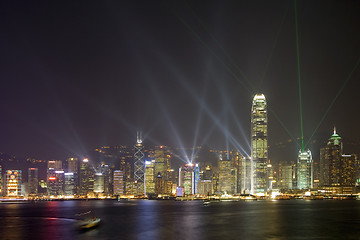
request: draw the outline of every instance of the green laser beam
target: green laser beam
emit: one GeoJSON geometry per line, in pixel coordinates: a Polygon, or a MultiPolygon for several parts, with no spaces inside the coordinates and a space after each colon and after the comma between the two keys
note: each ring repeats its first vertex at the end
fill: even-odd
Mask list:
{"type": "Polygon", "coordinates": [[[284,124],[280,119],[276,113],[268,106],[268,108],[270,111],[275,117],[279,122],[283,128],[284,128],[287,133],[291,138],[297,145],[299,147],[301,147],[299,143],[298,143],[296,139],[290,132],[284,124]]]}
{"type": "Polygon", "coordinates": [[[356,63],[354,67],[345,80],[334,98],[326,110],[320,121],[317,125],[315,129],[311,135],[308,141],[306,142],[305,147],[309,144],[311,140],[320,126],[329,112],[340,95],[348,82],[351,78],[354,72],[358,67],[360,64],[360,58],[359,58],[356,63]]]}
{"type": "Polygon", "coordinates": [[[303,152],[304,150],[304,141],[303,126],[303,122],[302,103],[302,95],[301,82],[300,63],[299,43],[299,37],[298,22],[296,0],[294,0],[294,7],[295,17],[296,35],[296,42],[297,60],[298,80],[299,98],[299,105],[300,119],[301,137],[301,145],[303,152]]]}

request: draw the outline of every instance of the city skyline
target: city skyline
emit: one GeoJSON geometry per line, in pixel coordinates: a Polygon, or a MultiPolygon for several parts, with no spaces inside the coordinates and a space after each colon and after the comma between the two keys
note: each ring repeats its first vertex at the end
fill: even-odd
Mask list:
{"type": "MultiPolygon", "coordinates": [[[[202,3],[172,2],[152,4],[140,1],[135,3],[128,2],[76,5],[48,3],[42,5],[5,3],[1,17],[4,36],[1,40],[3,56],[1,76],[3,83],[0,110],[4,117],[1,125],[0,152],[21,156],[45,159],[65,159],[72,156],[85,156],[97,146],[110,145],[132,145],[137,131],[143,131],[145,145],[168,145],[180,147],[213,146],[223,149],[238,149],[250,155],[250,121],[251,99],[256,93],[264,93],[269,107],[268,142],[270,159],[297,158],[298,149],[293,139],[301,138],[298,87],[298,62],[300,66],[305,143],[312,136],[321,143],[335,124],[344,139],[358,139],[360,133],[357,124],[358,113],[352,110],[357,91],[359,75],[358,60],[360,53],[359,17],[357,13],[360,8],[358,3],[340,3],[333,1],[311,3],[279,1],[274,2],[202,3]],[[276,143],[292,141],[286,156],[279,156],[276,143]]],[[[314,159],[318,157],[318,149],[311,149],[314,159]]]]}

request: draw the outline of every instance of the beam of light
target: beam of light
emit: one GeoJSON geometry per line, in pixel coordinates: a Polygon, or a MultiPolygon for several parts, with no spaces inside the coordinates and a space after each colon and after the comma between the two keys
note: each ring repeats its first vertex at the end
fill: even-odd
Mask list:
{"type": "MultiPolygon", "coordinates": [[[[200,128],[201,122],[202,121],[203,109],[200,107],[198,112],[196,124],[195,128],[195,132],[194,137],[192,150],[190,160],[192,162],[194,158],[195,160],[196,155],[195,150],[197,145],[200,128]]],[[[204,89],[204,93],[201,95],[205,96],[205,87],[204,89]]]]}
{"type": "Polygon", "coordinates": [[[297,145],[300,148],[301,147],[297,140],[296,139],[287,128],[279,118],[275,112],[273,111],[270,110],[272,109],[269,109],[269,106],[268,107],[268,108],[272,114],[274,115],[274,116],[279,122],[291,138],[297,145]]]}
{"type": "Polygon", "coordinates": [[[303,120],[302,105],[302,101],[301,82],[301,78],[300,59],[299,40],[298,18],[297,13],[297,7],[296,0],[294,0],[294,4],[295,20],[296,41],[297,63],[298,83],[299,97],[299,105],[300,119],[301,139],[301,147],[303,152],[304,150],[304,143],[303,124],[303,120]]]}
{"type": "MultiPolygon", "coordinates": [[[[245,83],[238,78],[237,74],[235,74],[233,70],[229,67],[227,63],[216,54],[202,39],[189,24],[188,24],[172,9],[174,14],[180,22],[184,24],[189,31],[194,35],[207,50],[221,63],[230,74],[232,76],[243,86],[245,90],[251,94],[252,92],[245,83]]],[[[241,70],[235,63],[231,63],[241,75],[246,82],[251,88],[254,92],[257,92],[255,88],[251,83],[246,76],[241,70]]],[[[216,38],[212,37],[214,40],[222,50],[226,56],[229,56],[225,49],[220,45],[216,39],[216,38]]],[[[277,115],[274,110],[271,109],[271,108],[267,108],[275,115],[277,115]]],[[[289,136],[298,144],[296,139],[292,137],[292,135],[289,136]]],[[[279,122],[283,128],[285,126],[283,122],[279,122]]],[[[286,129],[284,130],[288,133],[290,132],[286,129]]],[[[209,32],[208,30],[208,35],[212,36],[209,32]]],[[[275,119],[279,120],[279,117],[275,119]]]]}
{"type": "MultiPolygon", "coordinates": [[[[231,56],[229,54],[220,43],[217,39],[206,26],[201,19],[195,12],[187,2],[186,0],[185,2],[186,4],[188,9],[190,9],[190,10],[200,24],[207,33],[210,36],[230,62],[237,70],[240,74],[245,80],[248,85],[249,85],[251,89],[255,89],[254,85],[252,85],[251,81],[248,80],[246,76],[243,72],[233,60],[231,56]]],[[[201,37],[184,21],[178,16],[177,16],[179,20],[181,20],[186,27],[192,32],[193,32],[206,48],[212,52],[213,52],[211,48],[206,44],[202,41],[201,37]]],[[[215,57],[222,61],[224,66],[228,69],[228,65],[214,53],[212,53],[215,57]]],[[[236,77],[235,78],[239,81],[241,80],[236,77]]],[[[249,89],[245,88],[249,91],[250,93],[249,89]]]]}
{"type": "MultiPolygon", "coordinates": [[[[226,131],[225,134],[225,142],[227,154],[227,159],[229,159],[229,140],[228,131],[226,131]]],[[[226,108],[224,108],[224,116],[225,120],[224,118],[225,128],[229,129],[228,128],[228,120],[226,108]]]]}
{"type": "MultiPolygon", "coordinates": [[[[172,133],[178,145],[182,149],[182,153],[185,159],[185,163],[190,163],[190,159],[187,154],[183,149],[184,149],[184,146],[179,134],[171,118],[166,109],[164,102],[160,97],[160,95],[155,86],[156,85],[154,82],[150,83],[150,79],[148,78],[146,78],[148,82],[148,84],[160,107],[164,116],[167,121],[167,122],[170,127],[172,133]]],[[[183,159],[179,157],[179,159],[184,160],[184,159],[183,159]]]]}
{"type": "Polygon", "coordinates": [[[259,88],[260,89],[267,73],[268,68],[272,59],[273,54],[276,46],[277,44],[278,39],[286,18],[288,11],[289,10],[286,10],[283,17],[282,18],[280,25],[275,36],[270,54],[265,65],[263,73],[260,79],[259,88]]]}
{"type": "Polygon", "coordinates": [[[42,76],[40,79],[47,88],[50,96],[56,104],[61,113],[62,120],[66,123],[66,130],[70,130],[71,135],[73,140],[74,139],[76,143],[74,145],[74,142],[70,143],[65,140],[60,140],[60,138],[55,136],[51,134],[47,131],[44,131],[42,126],[38,126],[36,127],[53,141],[61,146],[75,156],[79,158],[83,157],[83,156],[87,151],[80,136],[76,130],[70,118],[68,113],[65,109],[59,98],[54,90],[56,87],[50,84],[52,82],[47,80],[53,79],[53,76],[49,76],[46,72],[41,64],[37,63],[35,69],[43,69],[38,73],[42,76]]]}
{"type": "Polygon", "coordinates": [[[248,148],[251,149],[251,146],[249,141],[248,140],[248,136],[245,132],[232,106],[232,104],[223,86],[217,81],[216,81],[218,88],[222,97],[222,99],[224,102],[224,108],[225,110],[228,109],[232,116],[233,121],[234,120],[237,127],[246,143],[248,148]]]}
{"type": "MultiPolygon", "coordinates": [[[[198,98],[195,92],[194,94],[193,92],[188,86],[184,85],[184,81],[179,81],[182,85],[186,87],[192,94],[201,104],[207,111],[207,112],[221,129],[225,132],[229,132],[221,125],[221,123],[211,111],[207,106],[205,103],[201,103],[202,101],[198,99],[198,98]]],[[[205,47],[221,62],[222,62],[225,67],[233,76],[235,78],[239,81],[248,92],[250,92],[250,91],[246,86],[236,75],[221,58],[220,58],[204,43],[200,37],[198,37],[198,40],[202,42],[205,47]]],[[[247,155],[248,155],[244,149],[241,145],[237,143],[236,145],[247,155]]],[[[180,17],[179,19],[185,24],[186,24],[180,17]]],[[[189,29],[197,36],[190,27],[189,29]]],[[[233,136],[232,139],[234,140],[233,136]]]]}
{"type": "Polygon", "coordinates": [[[174,11],[173,12],[176,17],[177,17],[180,22],[184,24],[187,28],[198,40],[218,61],[227,69],[236,80],[238,80],[241,85],[249,92],[251,92],[244,82],[240,80],[237,76],[223,60],[205,43],[199,35],[195,32],[193,28],[188,24],[174,11]]]}
{"type": "MultiPolygon", "coordinates": [[[[231,134],[223,125],[216,115],[211,110],[203,99],[197,94],[193,88],[189,85],[184,77],[182,77],[182,73],[175,68],[175,67],[171,65],[169,60],[164,56],[159,54],[158,52],[154,52],[154,54],[158,54],[158,56],[162,61],[164,65],[174,73],[173,75],[175,76],[177,80],[199,104],[211,118],[214,122],[220,129],[223,133],[227,133],[230,139],[230,142],[240,150],[241,148],[241,152],[245,153],[245,155],[249,156],[249,155],[242,145],[241,146],[231,134]]],[[[160,105],[162,105],[161,101],[159,102],[159,94],[155,94],[156,97],[160,105]]],[[[153,84],[149,84],[150,88],[154,88],[153,84]]],[[[179,146],[183,146],[182,142],[179,146]]],[[[149,74],[145,75],[143,76],[149,76],[149,74]]],[[[171,128],[174,129],[176,132],[175,128],[171,128]]],[[[164,109],[164,107],[161,108],[164,109]]]]}
{"type": "Polygon", "coordinates": [[[360,57],[355,64],[355,65],[341,86],[339,90],[333,99],[323,115],[320,121],[316,126],[310,137],[307,142],[306,141],[305,148],[306,148],[315,134],[322,123],[333,106],[345,87],[355,71],[359,66],[360,64],[360,57]]]}
{"type": "Polygon", "coordinates": [[[185,79],[183,80],[179,80],[179,81],[182,85],[193,97],[198,103],[205,111],[211,118],[213,121],[220,129],[224,134],[227,134],[232,141],[232,143],[236,144],[241,150],[242,148],[242,152],[246,153],[245,149],[239,144],[233,143],[238,141],[235,140],[235,139],[226,127],[224,127],[224,126],[217,116],[213,113],[204,100],[198,96],[192,88],[187,84],[186,83],[185,79]]]}
{"type": "MultiPolygon", "coordinates": [[[[211,135],[213,132],[215,128],[215,124],[213,124],[211,128],[209,129],[211,130],[208,130],[206,135],[204,135],[206,136],[201,139],[203,139],[199,146],[201,147],[206,143],[208,139],[211,135]]],[[[193,161],[198,155],[200,151],[200,148],[199,148],[194,152],[194,156],[193,154],[191,161],[193,161]]]]}
{"type": "Polygon", "coordinates": [[[232,143],[240,148],[244,154],[245,152],[247,156],[248,155],[245,150],[235,139],[226,127],[224,127],[222,123],[219,119],[211,110],[207,105],[204,100],[200,98],[188,84],[185,84],[185,80],[180,81],[180,82],[187,90],[200,105],[211,118],[216,125],[217,126],[218,126],[223,133],[228,135],[232,143]]]}

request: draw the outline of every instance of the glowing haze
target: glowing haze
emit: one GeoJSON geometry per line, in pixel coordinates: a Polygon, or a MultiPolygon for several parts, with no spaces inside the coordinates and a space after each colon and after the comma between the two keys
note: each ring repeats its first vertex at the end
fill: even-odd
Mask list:
{"type": "MultiPolygon", "coordinates": [[[[360,72],[357,67],[360,54],[360,5],[357,1],[347,2],[333,1],[297,2],[297,35],[294,17],[294,1],[235,1],[231,2],[209,1],[161,1],[108,1],[80,3],[76,2],[15,3],[8,1],[1,6],[0,23],[2,31],[1,38],[1,97],[0,152],[42,158],[65,158],[71,156],[85,157],[88,151],[100,145],[136,144],[136,131],[143,131],[144,146],[161,144],[179,147],[190,147],[201,145],[225,149],[235,149],[245,156],[250,156],[250,124],[252,97],[257,93],[265,93],[268,109],[269,158],[276,159],[281,156],[276,152],[278,144],[291,142],[293,147],[291,155],[295,160],[298,149],[293,140],[301,138],[298,92],[298,64],[301,72],[303,132],[306,146],[313,151],[310,139],[323,141],[335,123],[345,140],[356,138],[360,135],[358,124],[359,113],[352,108],[357,97],[360,72]]],[[[183,160],[190,163],[196,154],[195,150],[189,154],[184,153],[183,160]]]]}

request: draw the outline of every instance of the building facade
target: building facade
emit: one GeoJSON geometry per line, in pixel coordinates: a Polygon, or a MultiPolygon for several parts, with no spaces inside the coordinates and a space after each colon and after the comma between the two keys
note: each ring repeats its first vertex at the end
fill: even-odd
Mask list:
{"type": "Polygon", "coordinates": [[[39,184],[38,177],[38,168],[29,168],[28,171],[28,192],[29,196],[37,196],[38,194],[38,188],[39,184]]]}
{"type": "Polygon", "coordinates": [[[253,99],[251,114],[251,155],[252,165],[251,192],[255,194],[267,193],[267,182],[266,175],[268,158],[267,129],[267,105],[265,97],[263,94],[256,94],[253,99]]]}
{"type": "Polygon", "coordinates": [[[312,155],[310,150],[304,150],[306,151],[299,150],[297,162],[297,188],[300,189],[306,189],[313,188],[313,164],[312,155]]]}
{"type": "Polygon", "coordinates": [[[122,170],[114,170],[113,175],[113,194],[116,196],[123,195],[124,193],[124,174],[122,170]]]}
{"type": "Polygon", "coordinates": [[[21,196],[22,175],[22,171],[20,170],[7,170],[6,173],[6,188],[7,196],[10,197],[17,197],[21,196]]]}

